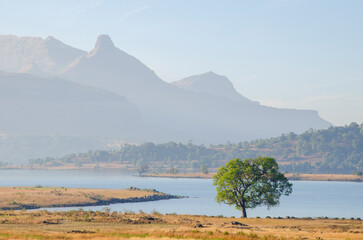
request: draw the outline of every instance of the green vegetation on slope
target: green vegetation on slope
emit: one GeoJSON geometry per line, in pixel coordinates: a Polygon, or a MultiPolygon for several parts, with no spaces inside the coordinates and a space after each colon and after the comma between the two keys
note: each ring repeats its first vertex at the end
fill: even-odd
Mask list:
{"type": "Polygon", "coordinates": [[[248,142],[233,143],[206,146],[202,145],[195,145],[190,142],[186,144],[170,142],[162,144],[146,143],[139,145],[124,145],[118,149],[110,151],[90,151],[86,153],[70,154],[60,158],[33,159],[28,162],[32,167],[41,166],[57,166],[67,164],[73,164],[79,167],[87,163],[112,163],[121,164],[130,167],[134,167],[147,164],[150,170],[156,172],[163,172],[177,169],[182,172],[191,171],[199,171],[202,167],[204,171],[208,168],[217,168],[231,159],[238,158],[244,159],[249,158],[255,158],[259,156],[267,156],[275,158],[279,163],[282,171],[294,173],[344,173],[361,172],[363,168],[363,124],[359,125],[355,123],[351,123],[350,125],[342,127],[333,127],[323,130],[310,130],[298,135],[293,133],[285,134],[279,137],[248,142]]]}

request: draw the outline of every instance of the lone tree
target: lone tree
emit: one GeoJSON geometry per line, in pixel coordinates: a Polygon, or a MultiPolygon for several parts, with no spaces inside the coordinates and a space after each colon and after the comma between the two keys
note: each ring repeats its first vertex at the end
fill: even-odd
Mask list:
{"type": "Polygon", "coordinates": [[[150,168],[147,162],[143,160],[139,161],[138,161],[136,165],[136,169],[139,175],[140,176],[141,176],[149,170],[150,168]]]}
{"type": "Polygon", "coordinates": [[[200,172],[204,174],[208,174],[208,169],[207,165],[204,164],[200,166],[200,172]]]}
{"type": "Polygon", "coordinates": [[[292,185],[283,174],[279,172],[278,165],[274,158],[262,157],[257,157],[259,158],[241,160],[237,158],[229,161],[226,165],[220,167],[217,173],[213,178],[213,182],[217,189],[217,195],[216,199],[219,203],[223,202],[229,205],[235,205],[236,209],[241,210],[243,218],[247,218],[246,208],[254,208],[261,205],[265,205],[269,208],[279,204],[279,198],[283,195],[289,195],[292,191],[292,185]]]}

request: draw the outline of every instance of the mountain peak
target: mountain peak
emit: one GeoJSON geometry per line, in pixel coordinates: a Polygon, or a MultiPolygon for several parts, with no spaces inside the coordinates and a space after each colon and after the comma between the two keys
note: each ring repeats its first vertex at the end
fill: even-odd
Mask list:
{"type": "Polygon", "coordinates": [[[218,74],[212,71],[207,71],[209,72],[206,72],[195,76],[198,76],[198,80],[201,81],[201,80],[208,81],[218,81],[227,83],[227,82],[232,84],[228,78],[226,76],[218,74]]]}
{"type": "Polygon", "coordinates": [[[115,48],[115,46],[111,39],[109,35],[103,34],[102,34],[98,36],[97,41],[93,50],[89,53],[88,57],[91,57],[97,54],[103,53],[107,53],[112,52],[115,48]]]}
{"type": "Polygon", "coordinates": [[[53,36],[49,36],[44,40],[47,41],[52,41],[56,40],[53,36]]]}
{"type": "MultiPolygon", "coordinates": [[[[233,86],[229,79],[225,76],[217,74],[213,71],[209,71],[204,73],[196,75],[191,76],[178,81],[173,82],[172,84],[178,86],[182,88],[187,88],[192,87],[193,89],[194,90],[203,92],[203,90],[206,90],[205,87],[209,87],[211,85],[221,85],[228,86],[229,88],[233,88],[233,86]],[[198,89],[194,88],[197,87],[198,89]]],[[[219,88],[216,86],[216,90],[217,89],[219,88]]]]}
{"type": "Polygon", "coordinates": [[[209,71],[203,74],[200,75],[216,75],[221,76],[212,71],[209,71]]]}
{"type": "Polygon", "coordinates": [[[103,34],[102,34],[98,36],[97,41],[95,47],[95,48],[99,48],[112,49],[115,47],[114,44],[109,35],[103,34]]]}
{"type": "Polygon", "coordinates": [[[0,36],[0,69],[9,72],[21,72],[57,74],[74,60],[81,56],[86,55],[86,52],[67,45],[53,37],[49,35],[47,38],[33,37],[0,36]]]}
{"type": "Polygon", "coordinates": [[[210,94],[227,98],[231,100],[248,103],[256,103],[246,98],[237,92],[233,86],[232,82],[225,76],[217,74],[211,71],[205,73],[188,77],[181,80],[170,83],[183,89],[195,92],[198,92],[210,94]]]}
{"type": "Polygon", "coordinates": [[[44,41],[44,43],[48,46],[57,46],[64,45],[64,43],[63,43],[59,40],[55,38],[52,36],[48,36],[44,41]]]}

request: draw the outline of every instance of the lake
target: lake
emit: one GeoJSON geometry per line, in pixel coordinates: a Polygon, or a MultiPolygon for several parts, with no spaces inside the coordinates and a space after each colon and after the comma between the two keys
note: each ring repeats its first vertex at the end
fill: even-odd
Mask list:
{"type": "MultiPolygon", "coordinates": [[[[131,203],[115,204],[107,206],[113,211],[125,211],[125,210],[137,212],[141,210],[149,213],[155,210],[161,213],[194,214],[201,215],[216,216],[220,215],[241,217],[241,212],[224,204],[219,204],[215,202],[216,191],[211,179],[182,179],[139,177],[133,176],[129,173],[117,170],[70,170],[66,171],[54,170],[0,170],[0,186],[33,186],[38,185],[47,186],[114,189],[122,189],[132,186],[140,188],[150,188],[167,193],[177,195],[186,196],[189,198],[136,203],[131,203]]],[[[264,217],[268,216],[275,217],[281,216],[282,217],[290,216],[299,217],[334,217],[345,218],[358,217],[363,218],[363,183],[351,182],[329,182],[307,181],[291,181],[293,184],[293,193],[289,196],[282,196],[279,207],[274,207],[269,210],[265,207],[247,210],[248,217],[264,217]]],[[[106,206],[97,206],[95,207],[82,207],[86,210],[101,210],[106,206]]],[[[79,208],[54,208],[51,210],[64,210],[77,209],[79,208]]]]}

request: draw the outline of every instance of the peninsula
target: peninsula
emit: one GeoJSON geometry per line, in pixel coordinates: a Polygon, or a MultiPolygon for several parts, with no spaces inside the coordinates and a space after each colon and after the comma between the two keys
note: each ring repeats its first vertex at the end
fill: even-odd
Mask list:
{"type": "Polygon", "coordinates": [[[152,201],[177,198],[182,198],[180,197],[160,192],[153,189],[140,189],[133,187],[126,189],[94,189],[76,188],[54,187],[48,187],[37,186],[33,187],[0,187],[0,210],[38,209],[39,208],[89,206],[107,205],[116,203],[139,202],[152,201]]]}

